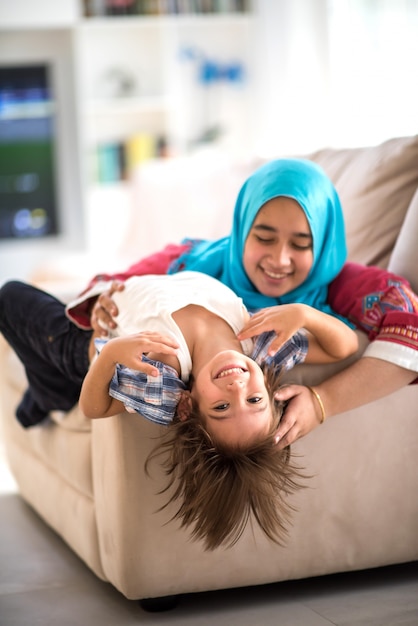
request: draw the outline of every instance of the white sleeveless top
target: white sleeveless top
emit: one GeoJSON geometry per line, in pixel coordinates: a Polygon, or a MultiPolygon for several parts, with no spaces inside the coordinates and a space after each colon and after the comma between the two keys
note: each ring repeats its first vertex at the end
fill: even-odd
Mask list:
{"type": "MultiPolygon", "coordinates": [[[[225,320],[236,334],[248,319],[248,314],[242,300],[229,288],[214,278],[200,272],[184,271],[175,274],[167,275],[156,275],[134,276],[125,281],[125,289],[121,292],[116,292],[113,297],[120,313],[116,319],[118,325],[110,336],[124,336],[150,330],[174,337],[180,346],[178,356],[181,369],[181,380],[188,382],[192,365],[190,353],[182,332],[172,317],[172,313],[190,304],[201,306],[225,320]]],[[[254,342],[250,339],[241,342],[244,353],[251,357],[254,342]]]]}

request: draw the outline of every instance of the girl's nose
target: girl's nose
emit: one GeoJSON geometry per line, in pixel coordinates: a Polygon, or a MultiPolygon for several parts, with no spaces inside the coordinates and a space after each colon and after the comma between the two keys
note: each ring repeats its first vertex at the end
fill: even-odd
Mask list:
{"type": "Polygon", "coordinates": [[[240,379],[236,379],[231,381],[227,384],[227,386],[228,388],[233,389],[241,389],[244,384],[244,381],[240,379]]]}

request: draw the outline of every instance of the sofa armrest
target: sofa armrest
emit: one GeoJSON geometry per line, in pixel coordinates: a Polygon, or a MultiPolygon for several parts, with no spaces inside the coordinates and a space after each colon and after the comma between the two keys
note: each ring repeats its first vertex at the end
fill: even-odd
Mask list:
{"type": "Polygon", "coordinates": [[[125,414],[94,422],[92,447],[95,506],[102,566],[108,580],[129,598],[138,599],[266,583],[353,569],[361,569],[416,558],[418,551],[416,528],[418,505],[416,499],[406,496],[417,489],[416,455],[417,441],[413,406],[416,398],[416,389],[406,388],[364,408],[335,417],[293,445],[297,463],[305,468],[311,477],[305,488],[291,498],[296,510],[289,529],[289,537],[282,548],[264,539],[256,525],[247,527],[239,542],[231,548],[205,552],[200,543],[191,540],[190,533],[179,528],[179,523],[170,521],[176,507],[158,511],[166,497],[157,495],[164,483],[163,473],[155,468],[150,479],[143,472],[144,461],[159,431],[138,416],[125,414]],[[406,466],[402,461],[405,457],[413,460],[406,466]],[[395,523],[402,518],[401,528],[395,523]]]}

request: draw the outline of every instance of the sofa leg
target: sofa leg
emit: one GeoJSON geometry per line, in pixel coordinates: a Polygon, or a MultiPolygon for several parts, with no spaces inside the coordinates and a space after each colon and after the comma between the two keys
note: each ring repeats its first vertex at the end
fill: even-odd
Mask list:
{"type": "Polygon", "coordinates": [[[176,608],[179,603],[180,597],[179,595],[171,595],[167,596],[153,598],[148,598],[139,600],[139,604],[144,611],[151,612],[162,612],[170,610],[176,608]]]}

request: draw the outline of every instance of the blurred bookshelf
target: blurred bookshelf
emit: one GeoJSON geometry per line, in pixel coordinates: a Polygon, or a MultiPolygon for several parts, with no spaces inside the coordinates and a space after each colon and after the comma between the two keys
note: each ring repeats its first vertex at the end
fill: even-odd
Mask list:
{"type": "Polygon", "coordinates": [[[83,13],[85,17],[143,16],[150,15],[174,15],[249,12],[251,3],[247,0],[85,0],[83,3],[83,13]]]}
{"type": "Polygon", "coordinates": [[[86,0],[82,5],[82,13],[77,31],[76,43],[79,81],[80,122],[85,163],[87,198],[91,187],[129,181],[134,170],[147,160],[181,156],[203,145],[223,142],[226,150],[240,153],[243,140],[248,148],[251,108],[251,91],[254,21],[249,0],[160,0],[141,2],[130,0],[86,0]]]}

